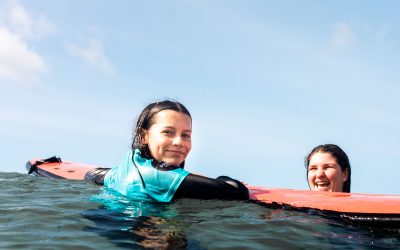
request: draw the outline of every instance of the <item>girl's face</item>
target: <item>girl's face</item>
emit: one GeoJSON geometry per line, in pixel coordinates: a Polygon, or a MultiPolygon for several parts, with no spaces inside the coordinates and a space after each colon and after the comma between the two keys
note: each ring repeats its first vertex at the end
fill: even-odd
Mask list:
{"type": "Polygon", "coordinates": [[[342,171],[340,166],[337,162],[335,157],[334,157],[329,153],[318,152],[313,154],[310,160],[308,168],[308,182],[311,190],[318,191],[343,192],[343,183],[347,180],[348,176],[348,171],[342,171]]]}
{"type": "Polygon", "coordinates": [[[142,138],[143,138],[142,143],[148,145],[152,157],[157,160],[176,166],[179,166],[186,158],[191,149],[191,118],[185,114],[171,110],[162,110],[153,117],[154,122],[148,130],[144,130],[142,138]]]}

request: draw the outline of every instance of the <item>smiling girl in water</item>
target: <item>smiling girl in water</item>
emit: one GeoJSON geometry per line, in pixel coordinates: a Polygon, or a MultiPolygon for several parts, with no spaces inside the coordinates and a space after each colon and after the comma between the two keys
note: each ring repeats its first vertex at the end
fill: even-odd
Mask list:
{"type": "Polygon", "coordinates": [[[345,192],[350,193],[351,175],[351,169],[349,160],[346,154],[339,146],[332,144],[326,144],[324,145],[320,145],[314,148],[305,158],[305,165],[307,169],[307,178],[310,189],[316,191],[345,192]]]}
{"type": "MultiPolygon", "coordinates": [[[[111,169],[104,175],[104,186],[117,191],[122,194],[134,199],[164,202],[168,202],[175,198],[224,199],[230,199],[245,200],[249,198],[248,189],[240,182],[225,176],[219,177],[215,179],[193,174],[184,170],[185,160],[191,149],[192,121],[190,113],[180,102],[166,101],[151,103],[144,109],[138,119],[134,133],[131,150],[126,155],[118,166],[111,169]]],[[[97,184],[102,184],[102,180],[94,173],[87,175],[87,179],[94,180],[97,184]]]]}

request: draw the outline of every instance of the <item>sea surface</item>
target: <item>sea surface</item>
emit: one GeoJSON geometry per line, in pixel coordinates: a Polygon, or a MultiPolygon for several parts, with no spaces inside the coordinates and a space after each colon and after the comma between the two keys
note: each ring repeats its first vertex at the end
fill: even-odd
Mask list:
{"type": "Polygon", "coordinates": [[[104,189],[82,181],[60,180],[35,177],[18,173],[0,173],[0,249],[400,249],[400,232],[396,230],[375,229],[348,224],[344,222],[303,212],[268,208],[249,202],[182,199],[169,204],[147,203],[128,200],[104,189]]]}

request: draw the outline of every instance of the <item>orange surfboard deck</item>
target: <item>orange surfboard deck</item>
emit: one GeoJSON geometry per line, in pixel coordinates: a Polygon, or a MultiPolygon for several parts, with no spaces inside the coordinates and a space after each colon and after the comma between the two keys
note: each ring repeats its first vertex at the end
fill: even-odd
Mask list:
{"type": "MultiPolygon", "coordinates": [[[[48,162],[38,165],[36,170],[31,173],[37,176],[43,176],[64,179],[83,180],[87,172],[96,168],[98,168],[101,166],[97,166],[72,162],[66,161],[60,162],[48,162]]],[[[26,167],[29,172],[31,168],[38,161],[40,161],[40,159],[34,159],[27,162],[26,167]]]]}
{"type": "Polygon", "coordinates": [[[321,210],[325,210],[341,212],[356,213],[365,213],[365,212],[377,214],[398,214],[400,217],[400,195],[394,195],[363,194],[353,193],[329,192],[304,190],[284,189],[250,186],[251,194],[252,199],[261,201],[268,204],[276,203],[280,204],[284,204],[295,207],[304,208],[313,208],[321,210]]]}

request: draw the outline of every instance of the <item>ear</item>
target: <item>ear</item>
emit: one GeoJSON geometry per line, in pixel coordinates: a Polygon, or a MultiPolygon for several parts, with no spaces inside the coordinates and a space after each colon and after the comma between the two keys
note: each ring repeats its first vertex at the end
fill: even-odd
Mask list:
{"type": "Polygon", "coordinates": [[[343,182],[346,182],[348,179],[348,169],[346,169],[346,170],[342,172],[342,178],[343,182]]]}
{"type": "Polygon", "coordinates": [[[142,129],[141,132],[141,142],[143,145],[148,144],[148,136],[149,138],[148,134],[148,130],[142,129]]]}

